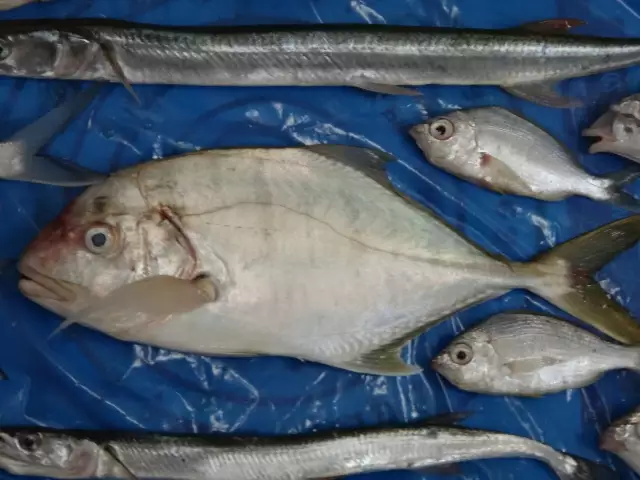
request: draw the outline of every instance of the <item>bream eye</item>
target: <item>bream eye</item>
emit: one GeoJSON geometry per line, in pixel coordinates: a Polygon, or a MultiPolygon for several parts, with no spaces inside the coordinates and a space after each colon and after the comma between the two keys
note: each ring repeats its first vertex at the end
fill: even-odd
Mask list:
{"type": "Polygon", "coordinates": [[[447,119],[442,118],[436,120],[430,124],[429,131],[430,135],[438,140],[446,140],[452,137],[454,133],[455,129],[453,123],[447,119]]]}
{"type": "Polygon", "coordinates": [[[468,345],[460,343],[456,345],[451,349],[450,356],[451,360],[455,363],[459,365],[465,365],[471,362],[473,358],[473,352],[472,348],[468,345]]]}

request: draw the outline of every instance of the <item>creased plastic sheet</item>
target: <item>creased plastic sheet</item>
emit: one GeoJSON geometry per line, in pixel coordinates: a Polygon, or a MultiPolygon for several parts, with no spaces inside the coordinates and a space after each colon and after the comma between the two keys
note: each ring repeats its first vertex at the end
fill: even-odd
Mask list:
{"type": "MultiPolygon", "coordinates": [[[[3,261],[0,296],[0,364],[11,379],[0,384],[0,424],[44,425],[59,428],[138,429],[172,432],[294,433],[328,428],[378,424],[395,425],[449,410],[476,412],[466,424],[528,436],[564,450],[609,463],[630,479],[634,476],[616,459],[597,450],[597,437],[610,421],[640,404],[640,378],[634,373],[611,373],[591,387],[538,399],[520,399],[466,394],[451,387],[428,368],[430,358],[460,331],[498,311],[525,307],[562,314],[540,299],[518,291],[459,313],[413,342],[406,353],[409,359],[425,367],[424,374],[404,379],[359,375],[291,359],[271,358],[235,359],[206,358],[124,343],[76,326],[49,340],[60,319],[20,296],[14,261],[27,244],[80,190],[2,181],[0,187],[0,250],[3,261]]],[[[639,90],[640,70],[633,69],[567,82],[564,93],[586,98],[587,108],[571,111],[548,109],[515,99],[496,88],[423,87],[424,97],[387,97],[347,88],[208,88],[139,86],[135,88],[143,104],[138,106],[122,86],[109,87],[46,151],[106,172],[154,158],[211,147],[336,143],[378,147],[397,155],[406,165],[393,169],[393,182],[415,195],[461,232],[489,250],[520,260],[627,214],[614,207],[579,197],[553,204],[491,193],[463,182],[428,165],[406,131],[412,124],[451,109],[496,104],[519,111],[547,128],[572,149],[591,172],[604,173],[624,166],[627,162],[611,155],[586,155],[588,143],[578,134],[612,102],[639,90]]],[[[235,0],[53,0],[2,14],[3,18],[99,16],[165,24],[255,24],[259,23],[348,22],[499,28],[550,17],[573,17],[589,21],[584,32],[617,36],[640,36],[640,1],[623,0],[482,0],[235,0]]],[[[0,134],[2,138],[34,120],[82,86],[77,82],[0,79],[0,134]]],[[[639,248],[619,256],[599,274],[601,282],[618,300],[640,316],[639,248]]],[[[469,480],[541,480],[555,478],[544,466],[528,460],[494,460],[464,464],[462,478],[469,480]]],[[[358,478],[436,478],[432,474],[396,472],[364,475],[358,478]]]]}

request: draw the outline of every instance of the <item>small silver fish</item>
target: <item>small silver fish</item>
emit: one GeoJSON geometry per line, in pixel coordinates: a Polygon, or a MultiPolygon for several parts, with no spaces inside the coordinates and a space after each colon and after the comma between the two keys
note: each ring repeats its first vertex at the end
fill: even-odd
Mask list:
{"type": "Polygon", "coordinates": [[[640,211],[640,202],[621,189],[640,174],[640,169],[619,172],[609,177],[598,177],[591,175],[582,169],[571,152],[546,131],[511,111],[498,107],[487,107],[455,111],[414,127],[409,132],[430,162],[440,168],[470,182],[500,193],[512,194],[550,201],[559,201],[574,195],[578,195],[640,211]]]}
{"type": "Polygon", "coordinates": [[[593,334],[566,321],[542,315],[522,313],[502,313],[494,316],[478,326],[460,335],[433,360],[433,368],[460,389],[478,393],[503,395],[538,396],[586,386],[595,382],[607,371],[618,369],[630,369],[640,372],[640,347],[629,347],[617,345],[603,340],[593,334]]]}
{"type": "Polygon", "coordinates": [[[452,426],[436,419],[425,425],[396,428],[371,428],[263,438],[218,436],[176,436],[149,434],[114,434],[107,432],[70,432],[62,430],[13,429],[0,431],[0,468],[14,474],[64,479],[109,478],[127,480],[137,479],[190,480],[300,480],[338,478],[357,473],[413,469],[418,470],[430,469],[472,460],[496,458],[530,458],[546,463],[561,480],[603,480],[611,478],[611,471],[605,467],[553,449],[549,446],[524,437],[452,426]]]}
{"type": "Polygon", "coordinates": [[[610,106],[609,110],[595,121],[593,125],[582,132],[583,136],[600,138],[600,140],[592,144],[589,149],[589,153],[613,153],[631,160],[640,163],[640,93],[624,98],[619,102],[610,106]]]}
{"type": "Polygon", "coordinates": [[[636,473],[640,474],[640,406],[635,411],[624,417],[614,422],[604,433],[601,438],[600,447],[604,450],[614,453],[624,460],[636,473]]]}

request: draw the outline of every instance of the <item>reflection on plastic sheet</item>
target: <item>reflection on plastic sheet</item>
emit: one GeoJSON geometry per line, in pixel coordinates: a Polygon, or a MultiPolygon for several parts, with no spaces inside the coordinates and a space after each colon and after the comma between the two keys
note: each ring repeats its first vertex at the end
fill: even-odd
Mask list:
{"type": "MultiPolygon", "coordinates": [[[[122,343],[78,326],[48,340],[59,320],[22,297],[16,289],[17,275],[12,262],[32,238],[79,191],[4,181],[0,190],[0,209],[4,227],[0,232],[1,258],[8,261],[0,278],[0,364],[12,380],[0,384],[0,423],[40,425],[65,428],[140,428],[170,432],[224,432],[281,433],[370,424],[395,424],[449,410],[476,412],[467,424],[525,435],[575,453],[615,465],[628,480],[634,477],[619,461],[597,450],[597,437],[612,420],[640,404],[640,378],[627,372],[610,373],[594,386],[541,399],[519,399],[474,395],[455,390],[427,368],[423,374],[407,378],[385,378],[355,374],[294,360],[277,358],[220,359],[206,358],[122,343]]],[[[411,125],[451,109],[495,104],[514,109],[548,129],[579,155],[580,161],[595,174],[622,167],[625,161],[609,155],[587,155],[588,140],[579,135],[610,103],[637,91],[640,80],[639,68],[567,82],[565,93],[587,99],[587,108],[570,111],[547,109],[514,98],[494,87],[423,87],[424,97],[389,97],[346,88],[207,88],[135,86],[143,105],[139,106],[121,86],[110,87],[70,128],[47,148],[51,154],[106,172],[139,162],[202,148],[258,145],[281,146],[321,142],[379,147],[396,155],[405,163],[392,172],[394,182],[417,197],[465,235],[488,249],[519,260],[627,214],[615,207],[581,198],[553,204],[494,194],[457,180],[426,163],[406,131],[411,125]]],[[[548,17],[573,17],[589,21],[585,33],[640,37],[640,3],[635,1],[469,0],[300,0],[219,2],[202,0],[56,0],[3,14],[2,18],[100,16],[163,24],[351,22],[501,28],[548,17]]],[[[32,121],[81,85],[70,82],[1,79],[0,84],[0,139],[32,121]]],[[[463,329],[500,310],[524,308],[560,313],[543,301],[522,291],[513,293],[459,313],[413,342],[406,353],[412,361],[426,367],[431,357],[463,329]]],[[[640,315],[639,250],[624,253],[598,275],[602,284],[635,314],[640,315]]],[[[464,480],[541,480],[554,477],[544,467],[526,460],[497,460],[465,464],[464,480]]],[[[434,478],[424,473],[396,472],[358,478],[434,478]]]]}

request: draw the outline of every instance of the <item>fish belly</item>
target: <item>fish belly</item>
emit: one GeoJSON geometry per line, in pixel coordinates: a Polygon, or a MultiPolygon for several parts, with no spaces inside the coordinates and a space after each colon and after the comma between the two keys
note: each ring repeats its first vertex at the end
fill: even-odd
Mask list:
{"type": "Polygon", "coordinates": [[[196,311],[175,317],[164,323],[133,332],[128,339],[174,349],[205,354],[263,354],[292,356],[334,364],[342,364],[385,345],[468,305],[500,294],[521,282],[506,265],[489,259],[480,252],[472,254],[464,250],[430,258],[392,252],[368,245],[365,239],[354,240],[323,221],[278,205],[239,204],[201,217],[189,224],[189,235],[199,254],[204,269],[216,272],[220,295],[217,301],[196,311]]]}

